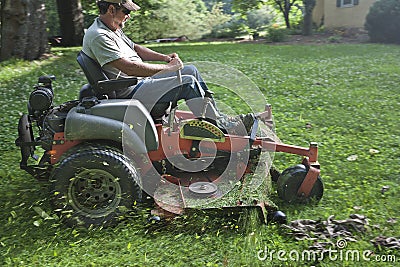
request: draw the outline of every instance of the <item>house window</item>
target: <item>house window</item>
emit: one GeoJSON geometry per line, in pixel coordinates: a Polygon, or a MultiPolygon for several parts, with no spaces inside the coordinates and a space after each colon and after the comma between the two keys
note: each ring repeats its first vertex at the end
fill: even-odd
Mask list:
{"type": "Polygon", "coordinates": [[[337,0],[337,7],[352,7],[359,4],[359,0],[337,0]]]}
{"type": "Polygon", "coordinates": [[[343,6],[348,5],[353,5],[353,0],[343,0],[342,3],[343,6]]]}

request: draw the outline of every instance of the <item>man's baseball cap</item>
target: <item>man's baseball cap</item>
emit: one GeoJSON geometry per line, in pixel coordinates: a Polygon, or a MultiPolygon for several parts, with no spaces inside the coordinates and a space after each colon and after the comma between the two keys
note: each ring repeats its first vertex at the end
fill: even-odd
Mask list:
{"type": "Polygon", "coordinates": [[[111,3],[120,4],[126,8],[127,9],[131,11],[136,11],[140,9],[140,7],[132,1],[130,0],[101,0],[96,2],[107,2],[111,3]]]}

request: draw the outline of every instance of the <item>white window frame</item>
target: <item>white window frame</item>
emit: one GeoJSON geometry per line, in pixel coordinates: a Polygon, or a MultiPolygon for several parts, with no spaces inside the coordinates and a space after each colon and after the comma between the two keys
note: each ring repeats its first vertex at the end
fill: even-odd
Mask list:
{"type": "Polygon", "coordinates": [[[356,6],[354,4],[354,0],[350,0],[351,3],[347,4],[344,3],[345,0],[341,0],[341,4],[340,7],[343,8],[356,6]]]}

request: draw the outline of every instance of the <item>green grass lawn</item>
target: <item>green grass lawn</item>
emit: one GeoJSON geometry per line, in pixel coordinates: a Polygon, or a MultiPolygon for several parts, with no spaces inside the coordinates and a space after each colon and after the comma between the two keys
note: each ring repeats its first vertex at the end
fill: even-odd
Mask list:
{"type": "MultiPolygon", "coordinates": [[[[365,215],[370,222],[365,232],[353,232],[354,239],[330,258],[327,254],[323,259],[310,261],[290,260],[313,244],[312,240],[296,241],[288,231],[276,225],[261,225],[254,213],[244,214],[237,218],[224,218],[218,215],[198,215],[191,217],[182,216],[169,223],[147,224],[147,209],[134,215],[116,227],[104,229],[69,229],[55,220],[45,220],[36,212],[41,209],[52,216],[46,186],[19,169],[19,152],[14,144],[19,116],[26,111],[27,98],[39,75],[56,74],[55,103],[76,99],[80,88],[86,81],[75,60],[79,48],[53,50],[53,56],[45,60],[30,62],[15,60],[0,63],[0,105],[2,109],[0,135],[1,142],[0,177],[0,266],[312,266],[400,266],[400,250],[376,247],[370,241],[380,235],[400,239],[400,146],[400,46],[362,44],[352,45],[273,46],[261,44],[237,44],[231,43],[158,45],[152,48],[165,53],[178,52],[185,62],[208,61],[217,62],[238,69],[250,78],[259,88],[273,108],[277,134],[283,142],[306,147],[310,141],[318,142],[322,176],[325,186],[324,198],[317,204],[305,206],[284,204],[273,195],[274,201],[290,220],[303,219],[325,220],[332,215],[341,220],[355,213],[365,215]],[[362,258],[358,261],[339,256],[349,251],[365,252],[369,250],[373,251],[369,261],[362,258]],[[266,255],[265,250],[273,255],[261,261],[258,256],[266,255]],[[379,259],[393,260],[397,262],[384,262],[379,259]],[[285,251],[286,255],[278,254],[279,250],[285,251]],[[383,186],[389,189],[382,193],[383,186]]],[[[274,164],[282,170],[301,161],[297,156],[276,154],[274,164]]],[[[239,110],[243,107],[237,97],[227,96],[216,88],[216,99],[239,110]]],[[[249,88],[248,98],[253,97],[249,88]]]]}

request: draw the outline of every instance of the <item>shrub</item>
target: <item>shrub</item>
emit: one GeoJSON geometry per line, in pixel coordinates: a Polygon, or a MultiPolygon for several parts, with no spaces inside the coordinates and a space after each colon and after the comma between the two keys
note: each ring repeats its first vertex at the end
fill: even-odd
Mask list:
{"type": "Polygon", "coordinates": [[[210,38],[234,38],[244,34],[246,34],[245,27],[245,20],[238,15],[233,15],[230,20],[218,25],[214,26],[211,33],[203,37],[210,38]]]}
{"type": "Polygon", "coordinates": [[[277,27],[273,25],[273,26],[268,29],[268,37],[270,41],[275,42],[282,42],[286,40],[287,38],[287,31],[286,29],[277,27]]]}
{"type": "Polygon", "coordinates": [[[249,33],[253,35],[253,39],[260,35],[261,32],[265,30],[273,19],[274,19],[275,15],[271,7],[270,7],[266,5],[258,9],[254,9],[247,12],[246,15],[246,23],[249,29],[249,33]]]}
{"type": "Polygon", "coordinates": [[[371,7],[366,19],[365,27],[368,32],[371,42],[386,43],[395,43],[400,44],[400,1],[398,0],[379,0],[371,7]]]}
{"type": "Polygon", "coordinates": [[[343,37],[336,35],[332,36],[331,35],[328,39],[329,42],[332,43],[340,43],[341,40],[342,38],[343,37]]]}

